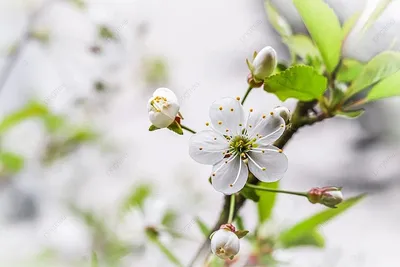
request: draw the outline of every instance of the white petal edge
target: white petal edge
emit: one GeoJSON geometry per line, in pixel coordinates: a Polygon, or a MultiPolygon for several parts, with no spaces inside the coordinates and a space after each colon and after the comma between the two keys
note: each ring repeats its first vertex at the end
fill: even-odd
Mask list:
{"type": "Polygon", "coordinates": [[[212,124],[214,128],[222,134],[230,136],[240,134],[244,126],[245,119],[244,118],[244,111],[242,106],[239,100],[232,98],[223,98],[216,101],[211,105],[209,112],[210,119],[212,124]]]}
{"type": "Polygon", "coordinates": [[[259,180],[265,182],[275,182],[283,178],[288,168],[288,160],[285,154],[280,152],[281,150],[273,146],[266,146],[258,150],[249,152],[248,155],[249,159],[248,164],[250,172],[259,180]],[[264,151],[264,153],[261,152],[264,151]],[[265,168],[265,170],[262,169],[265,168]]]}
{"type": "Polygon", "coordinates": [[[276,141],[283,133],[285,130],[285,122],[283,118],[278,115],[274,113],[273,114],[269,113],[256,112],[256,113],[250,115],[247,122],[247,128],[248,134],[250,138],[257,138],[257,144],[262,145],[269,145],[276,141]]]}
{"type": "Polygon", "coordinates": [[[213,187],[218,191],[223,193],[229,195],[233,194],[239,191],[243,188],[247,181],[248,175],[248,168],[246,164],[242,161],[239,155],[229,157],[225,158],[221,161],[215,165],[214,164],[211,177],[213,187]]]}
{"type": "Polygon", "coordinates": [[[229,144],[225,138],[220,134],[212,130],[207,130],[196,133],[192,136],[189,141],[189,154],[193,159],[199,163],[209,165],[213,165],[217,163],[222,160],[224,156],[223,152],[226,152],[229,148],[229,144]]]}

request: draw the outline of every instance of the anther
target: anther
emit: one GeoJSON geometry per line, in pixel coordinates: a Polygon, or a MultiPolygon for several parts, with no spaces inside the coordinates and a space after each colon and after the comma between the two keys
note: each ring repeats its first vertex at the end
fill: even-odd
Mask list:
{"type": "Polygon", "coordinates": [[[251,107],[250,112],[253,112],[253,109],[251,107]]]}
{"type": "Polygon", "coordinates": [[[263,115],[262,118],[265,119],[266,117],[266,115],[263,115]]]}
{"type": "Polygon", "coordinates": [[[264,167],[263,166],[262,171],[265,171],[267,169],[264,167]]]}
{"type": "Polygon", "coordinates": [[[222,125],[222,121],[218,121],[218,124],[221,125],[222,125]]]}
{"type": "Polygon", "coordinates": [[[209,122],[206,122],[205,125],[208,126],[209,126],[209,122]]]}
{"type": "Polygon", "coordinates": [[[284,124],[281,124],[280,127],[283,128],[284,126],[284,124]]]}
{"type": "Polygon", "coordinates": [[[223,107],[221,106],[220,105],[219,110],[223,110],[223,107]]]}
{"type": "Polygon", "coordinates": [[[217,138],[215,137],[212,139],[217,140],[217,138]]]}
{"type": "Polygon", "coordinates": [[[235,109],[231,108],[230,111],[233,112],[234,110],[235,109]]]}
{"type": "Polygon", "coordinates": [[[217,175],[214,173],[211,175],[215,177],[217,175]]]}
{"type": "Polygon", "coordinates": [[[274,112],[270,112],[270,115],[274,115],[274,112]]]}
{"type": "Polygon", "coordinates": [[[233,187],[233,185],[231,184],[228,186],[233,187]]]}
{"type": "Polygon", "coordinates": [[[199,150],[203,150],[202,146],[201,148],[200,146],[199,150]]]}
{"type": "Polygon", "coordinates": [[[278,152],[281,153],[284,151],[281,149],[279,149],[278,152]]]}
{"type": "Polygon", "coordinates": [[[236,100],[239,101],[240,99],[240,97],[236,97],[236,100]]]}

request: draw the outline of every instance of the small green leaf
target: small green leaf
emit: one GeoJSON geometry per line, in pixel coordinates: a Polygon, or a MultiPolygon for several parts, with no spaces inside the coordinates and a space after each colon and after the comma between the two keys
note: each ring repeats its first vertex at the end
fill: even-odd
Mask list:
{"type": "Polygon", "coordinates": [[[175,222],[177,218],[177,214],[173,211],[171,210],[167,210],[164,214],[161,221],[161,224],[168,227],[172,227],[175,222]]]}
{"type": "Polygon", "coordinates": [[[264,88],[267,92],[274,93],[282,102],[289,98],[294,98],[298,99],[302,101],[309,101],[321,97],[326,89],[327,85],[327,79],[323,76],[319,74],[311,67],[303,65],[297,65],[277,74],[273,75],[266,79],[264,84],[264,88]]]}
{"type": "Polygon", "coordinates": [[[385,98],[396,96],[400,96],[400,71],[397,71],[397,72],[388,77],[377,84],[370,90],[367,96],[367,101],[370,102],[385,98]]]}
{"type": "MultiPolygon", "coordinates": [[[[276,199],[277,194],[268,192],[265,192],[259,191],[260,199],[258,203],[258,212],[260,225],[261,224],[265,222],[271,217],[274,205],[275,205],[276,199]]],[[[261,186],[270,188],[274,189],[278,189],[279,187],[279,182],[269,183],[265,183],[263,182],[259,184],[261,186]]]]}
{"type": "Polygon", "coordinates": [[[308,57],[306,56],[311,56],[312,58],[316,57],[320,57],[319,51],[318,50],[315,46],[311,39],[307,36],[299,34],[296,35],[293,35],[286,38],[285,37],[283,41],[293,53],[297,55],[304,60],[308,57]]]}
{"type": "Polygon", "coordinates": [[[205,237],[208,238],[209,236],[210,230],[208,226],[198,217],[196,217],[195,220],[197,225],[205,237]]]}
{"type": "Polygon", "coordinates": [[[56,132],[61,127],[64,125],[65,125],[65,119],[62,117],[57,115],[49,114],[43,116],[43,120],[46,127],[49,132],[52,133],[56,132]]]}
{"type": "Polygon", "coordinates": [[[338,206],[335,210],[330,208],[316,214],[306,219],[295,225],[287,230],[283,231],[280,235],[279,239],[282,244],[289,244],[292,240],[296,240],[300,239],[306,233],[314,231],[320,226],[337,216],[356,204],[366,196],[363,194],[358,196],[350,198],[342,203],[338,205],[338,206]]]}
{"type": "Polygon", "coordinates": [[[122,212],[125,212],[134,207],[142,207],[144,203],[145,200],[149,197],[151,193],[151,189],[150,185],[144,184],[143,184],[133,188],[131,192],[128,196],[123,203],[122,210],[122,212]]]}
{"type": "Polygon", "coordinates": [[[343,116],[350,118],[356,118],[360,116],[364,113],[365,110],[363,109],[359,109],[361,110],[347,111],[339,111],[335,112],[337,116],[338,115],[343,116]]]}
{"type": "Polygon", "coordinates": [[[0,155],[0,162],[6,173],[16,173],[20,171],[23,168],[24,164],[24,159],[22,156],[9,152],[1,152],[0,155]]]}
{"type": "Polygon", "coordinates": [[[288,240],[284,240],[281,244],[283,248],[290,248],[302,246],[311,246],[319,248],[323,248],[325,246],[325,242],[324,238],[318,231],[314,230],[306,232],[305,232],[301,235],[300,235],[295,238],[288,240]]]}
{"type": "Polygon", "coordinates": [[[240,215],[236,215],[235,221],[236,223],[237,228],[236,226],[236,228],[240,230],[244,230],[244,225],[242,217],[240,215]]]}
{"type": "Polygon", "coordinates": [[[344,22],[342,29],[342,36],[343,40],[347,38],[348,35],[358,20],[361,14],[360,12],[356,12],[349,18],[344,22]]]}
{"type": "Polygon", "coordinates": [[[364,65],[360,62],[356,60],[350,59],[344,59],[336,77],[337,81],[346,82],[351,82],[359,76],[363,69],[364,65]]]}
{"type": "Polygon", "coordinates": [[[153,131],[161,129],[157,127],[153,125],[152,124],[149,128],[149,131],[153,131]]]}
{"type": "Polygon", "coordinates": [[[333,72],[340,59],[342,36],[342,30],[338,19],[334,11],[325,3],[321,0],[293,0],[294,4],[301,16],[303,21],[320,52],[328,71],[329,72],[333,72]]]}
{"type": "Polygon", "coordinates": [[[25,120],[29,119],[33,117],[41,117],[48,114],[48,110],[47,107],[41,104],[35,102],[31,102],[24,107],[23,108],[11,113],[11,114],[6,115],[0,123],[0,134],[4,133],[7,130],[25,120]]]}
{"type": "Polygon", "coordinates": [[[247,199],[249,199],[255,202],[257,202],[259,201],[259,197],[257,193],[256,194],[256,190],[252,188],[244,187],[240,192],[241,195],[247,199]]]}
{"type": "Polygon", "coordinates": [[[170,125],[168,126],[168,130],[169,129],[174,132],[180,135],[183,135],[183,131],[180,125],[177,121],[175,121],[170,125]]]}
{"type": "Polygon", "coordinates": [[[238,236],[239,240],[240,239],[246,236],[249,232],[248,230],[239,230],[234,233],[238,236]]]}
{"type": "Polygon", "coordinates": [[[282,37],[286,37],[292,35],[292,30],[286,19],[282,17],[272,5],[270,0],[265,0],[264,3],[265,8],[267,15],[269,21],[274,28],[282,37]]]}
{"type": "Polygon", "coordinates": [[[386,51],[381,53],[376,56],[370,61],[365,65],[361,72],[353,82],[349,88],[346,93],[347,98],[361,91],[385,78],[390,76],[400,70],[400,52],[386,51]]]}
{"type": "Polygon", "coordinates": [[[97,267],[99,266],[98,262],[98,258],[96,252],[93,251],[92,253],[91,262],[91,267],[97,267]]]}
{"type": "Polygon", "coordinates": [[[101,25],[99,26],[98,27],[98,34],[99,38],[107,40],[117,40],[116,34],[108,27],[105,25],[101,25]]]}
{"type": "Polygon", "coordinates": [[[387,7],[392,1],[393,0],[380,0],[379,3],[377,3],[374,10],[364,25],[362,29],[362,32],[364,32],[369,29],[379,17],[385,10],[387,7]]]}
{"type": "Polygon", "coordinates": [[[70,2],[80,9],[84,9],[86,6],[85,2],[82,0],[70,0],[70,2]]]}
{"type": "Polygon", "coordinates": [[[169,260],[169,261],[173,263],[177,266],[183,266],[178,259],[167,246],[164,245],[159,239],[157,235],[153,235],[152,237],[151,235],[150,241],[152,241],[160,250],[169,260]]]}

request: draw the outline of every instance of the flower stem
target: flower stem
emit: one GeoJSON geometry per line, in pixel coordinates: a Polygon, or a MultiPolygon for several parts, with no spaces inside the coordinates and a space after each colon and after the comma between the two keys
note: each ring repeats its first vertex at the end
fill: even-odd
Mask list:
{"type": "Polygon", "coordinates": [[[281,193],[294,195],[307,197],[307,193],[299,192],[290,191],[284,190],[275,189],[259,186],[250,184],[246,184],[245,187],[250,188],[256,189],[257,190],[270,192],[277,193],[281,193]]]}
{"type": "Polygon", "coordinates": [[[181,128],[185,130],[194,134],[196,134],[196,131],[195,131],[190,128],[183,125],[181,125],[181,128]]]}
{"type": "Polygon", "coordinates": [[[249,86],[241,102],[242,106],[243,105],[249,94],[253,88],[250,86],[249,86]]]}
{"type": "Polygon", "coordinates": [[[233,220],[234,211],[235,209],[235,194],[232,194],[230,200],[230,206],[229,213],[228,222],[226,223],[231,224],[233,220]]]}

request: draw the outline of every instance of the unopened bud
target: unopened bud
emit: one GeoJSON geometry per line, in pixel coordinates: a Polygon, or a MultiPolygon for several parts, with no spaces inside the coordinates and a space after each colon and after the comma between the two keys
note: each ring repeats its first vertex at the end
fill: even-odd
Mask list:
{"type": "Polygon", "coordinates": [[[213,233],[211,237],[211,249],[213,253],[217,256],[222,259],[232,259],[239,252],[240,248],[240,242],[239,238],[235,232],[235,228],[232,224],[221,225],[220,229],[213,233]]]}
{"type": "Polygon", "coordinates": [[[311,203],[316,204],[314,203],[319,203],[331,208],[336,208],[336,205],[340,204],[343,200],[343,195],[341,191],[341,188],[335,187],[324,187],[322,188],[312,188],[308,193],[308,198],[311,203]]]}
{"type": "Polygon", "coordinates": [[[259,82],[256,82],[253,77],[252,73],[250,73],[247,78],[247,81],[250,87],[251,86],[253,88],[258,88],[262,86],[263,85],[263,81],[259,82]]]}
{"type": "Polygon", "coordinates": [[[273,73],[277,65],[277,56],[276,52],[272,47],[268,46],[266,46],[257,54],[255,54],[255,56],[251,65],[251,71],[253,75],[255,81],[258,82],[262,81],[262,82],[273,73]]]}
{"type": "Polygon", "coordinates": [[[274,108],[274,113],[279,114],[284,120],[287,125],[290,122],[291,114],[289,109],[283,106],[279,106],[274,108]]]}
{"type": "Polygon", "coordinates": [[[165,128],[173,123],[179,111],[180,106],[179,105],[178,100],[174,92],[167,88],[158,88],[153,94],[153,96],[149,99],[147,107],[148,107],[149,119],[153,125],[159,128],[165,128]]]}

